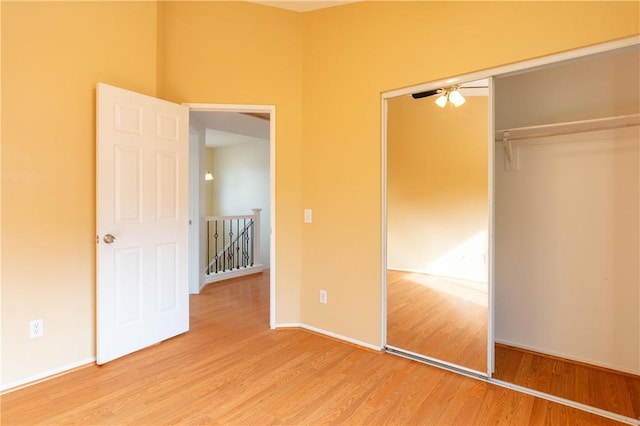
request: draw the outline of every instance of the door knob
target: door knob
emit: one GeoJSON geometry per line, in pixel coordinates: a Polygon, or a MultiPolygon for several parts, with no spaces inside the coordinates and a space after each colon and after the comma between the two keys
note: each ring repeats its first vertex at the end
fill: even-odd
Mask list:
{"type": "Polygon", "coordinates": [[[106,234],[103,239],[104,242],[108,244],[110,244],[114,242],[116,238],[111,234],[106,234]]]}

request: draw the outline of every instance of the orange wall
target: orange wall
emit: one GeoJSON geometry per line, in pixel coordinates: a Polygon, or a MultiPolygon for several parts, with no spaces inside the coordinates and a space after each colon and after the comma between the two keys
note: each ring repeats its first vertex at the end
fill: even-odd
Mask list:
{"type": "Polygon", "coordinates": [[[487,96],[467,96],[466,103],[457,108],[449,105],[442,109],[433,102],[438,96],[416,99],[409,95],[389,99],[387,113],[387,268],[405,270],[487,283],[488,217],[488,107],[487,96]]]}
{"type": "Polygon", "coordinates": [[[303,205],[313,209],[314,223],[303,227],[301,310],[303,323],[375,345],[381,344],[381,261],[382,257],[381,218],[381,92],[489,68],[637,34],[639,30],[638,2],[370,2],[366,1],[305,14],[305,59],[303,77],[303,205]],[[328,305],[319,304],[319,289],[328,290],[328,305]]]}
{"type": "MultiPolygon", "coordinates": [[[[2,213],[3,187],[1,178],[2,166],[2,112],[2,58],[0,54],[0,321],[3,321],[2,310],[2,275],[3,264],[2,261],[2,233],[3,215],[2,213]]],[[[3,8],[0,2],[0,51],[1,53],[2,41],[2,25],[3,21],[2,12],[3,8]]],[[[0,366],[3,365],[3,355],[0,349],[0,366]]],[[[2,329],[0,324],[0,346],[2,343],[2,329]]],[[[1,384],[3,375],[0,367],[0,382],[1,384]]]]}
{"type": "Polygon", "coordinates": [[[95,356],[95,177],[95,84],[99,81],[178,102],[202,102],[277,105],[277,178],[279,228],[278,245],[283,263],[278,268],[279,295],[278,321],[298,320],[300,229],[293,225],[300,209],[300,102],[302,54],[301,16],[297,13],[241,2],[103,2],[3,3],[2,52],[3,151],[2,186],[4,231],[2,245],[4,253],[2,276],[2,324],[3,386],[80,363],[95,356]],[[45,335],[38,339],[28,339],[28,321],[43,317],[45,335]]]}
{"type": "Polygon", "coordinates": [[[99,80],[154,96],[156,87],[156,4],[151,2],[85,3],[24,3],[2,2],[2,253],[2,385],[45,371],[50,371],[93,357],[95,353],[95,86],[99,80]],[[28,322],[38,318],[44,319],[44,337],[29,339],[28,322]]]}

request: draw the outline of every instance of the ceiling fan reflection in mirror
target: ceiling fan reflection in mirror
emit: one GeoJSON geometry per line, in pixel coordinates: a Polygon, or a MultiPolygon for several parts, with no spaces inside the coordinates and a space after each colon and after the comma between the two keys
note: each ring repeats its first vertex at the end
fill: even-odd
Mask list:
{"type": "Polygon", "coordinates": [[[487,96],[487,88],[488,88],[486,80],[481,81],[444,87],[442,88],[411,94],[414,99],[418,99],[432,96],[439,95],[435,102],[439,107],[444,108],[449,103],[456,107],[460,106],[466,102],[466,100],[462,93],[464,90],[475,89],[476,91],[481,88],[481,95],[487,96]]]}

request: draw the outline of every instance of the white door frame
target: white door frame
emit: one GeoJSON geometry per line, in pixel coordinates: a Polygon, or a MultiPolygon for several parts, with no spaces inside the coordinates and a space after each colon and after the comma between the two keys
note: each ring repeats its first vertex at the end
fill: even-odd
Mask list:
{"type": "Polygon", "coordinates": [[[492,378],[494,363],[494,337],[495,324],[494,320],[495,274],[494,243],[494,210],[495,206],[494,193],[494,150],[493,81],[494,77],[500,76],[532,69],[557,63],[615,50],[640,44],[640,37],[635,36],[627,38],[569,51],[473,73],[463,75],[390,91],[382,93],[381,101],[382,105],[382,148],[382,160],[381,175],[382,191],[381,216],[382,220],[381,281],[381,339],[382,347],[387,347],[387,310],[386,306],[387,292],[387,281],[386,277],[387,261],[387,111],[388,99],[436,89],[456,84],[484,79],[489,79],[489,132],[488,136],[489,152],[489,242],[488,319],[488,339],[487,370],[488,380],[494,382],[501,382],[492,378]]]}
{"type": "MultiPolygon", "coordinates": [[[[269,140],[270,152],[269,156],[270,182],[270,225],[270,260],[269,264],[270,272],[270,328],[275,329],[276,299],[275,263],[276,255],[275,229],[276,217],[275,188],[276,154],[276,109],[274,105],[213,104],[203,103],[183,103],[188,107],[190,112],[226,112],[249,113],[270,113],[270,136],[269,140]]],[[[191,259],[199,259],[200,244],[199,239],[199,226],[200,216],[199,212],[202,201],[200,196],[190,201],[190,216],[192,223],[190,235],[189,248],[191,259]]],[[[199,150],[190,149],[190,166],[197,166],[195,171],[190,174],[190,194],[201,194],[200,188],[205,171],[201,161],[195,161],[194,155],[199,155],[199,150]]],[[[193,260],[190,264],[190,290],[191,294],[197,294],[205,283],[203,274],[204,266],[193,260]]]]}

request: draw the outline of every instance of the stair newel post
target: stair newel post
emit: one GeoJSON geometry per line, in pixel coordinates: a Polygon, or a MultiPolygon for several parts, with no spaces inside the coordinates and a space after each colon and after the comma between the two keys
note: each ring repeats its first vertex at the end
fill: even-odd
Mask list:
{"type": "Polygon", "coordinates": [[[252,264],[262,264],[260,249],[261,243],[260,245],[261,226],[260,222],[261,208],[252,209],[253,213],[253,217],[254,223],[253,228],[253,242],[252,240],[253,248],[253,253],[252,264]]]}

